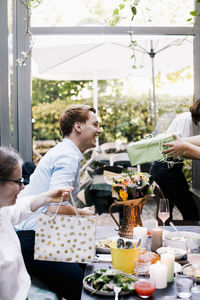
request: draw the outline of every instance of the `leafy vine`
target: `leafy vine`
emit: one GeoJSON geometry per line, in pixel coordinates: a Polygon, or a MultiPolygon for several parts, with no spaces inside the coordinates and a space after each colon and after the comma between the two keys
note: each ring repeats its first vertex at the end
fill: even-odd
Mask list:
{"type": "MultiPolygon", "coordinates": [[[[125,17],[123,17],[123,13],[124,9],[128,7],[128,10],[131,14],[130,20],[132,25],[132,23],[136,15],[137,15],[137,8],[140,1],[141,0],[122,0],[122,2],[114,9],[112,13],[112,17],[109,21],[110,26],[114,26],[118,23],[123,19],[125,19],[125,17]]],[[[135,59],[135,47],[137,46],[137,42],[134,40],[132,30],[128,31],[130,38],[130,42],[129,47],[132,49],[133,53],[131,56],[131,59],[135,59]]],[[[193,25],[195,24],[191,22],[196,18],[200,18],[200,12],[196,9],[194,10],[189,12],[190,16],[186,21],[192,23],[193,25]]],[[[189,35],[191,35],[194,30],[194,26],[190,33],[182,39],[178,39],[171,44],[172,45],[181,45],[189,35]]],[[[200,0],[195,0],[197,4],[200,4],[200,0]]],[[[132,66],[132,68],[136,68],[135,63],[132,66]]],[[[148,7],[147,10],[149,10],[148,7]]]]}
{"type": "Polygon", "coordinates": [[[17,64],[22,67],[26,65],[26,62],[27,60],[30,56],[32,52],[33,46],[34,44],[31,31],[29,30],[30,28],[30,20],[31,14],[33,9],[37,7],[41,4],[42,0],[20,0],[21,4],[25,7],[26,11],[26,20],[25,18],[26,24],[26,35],[29,36],[29,47],[27,51],[21,51],[21,57],[16,60],[17,64]]]}

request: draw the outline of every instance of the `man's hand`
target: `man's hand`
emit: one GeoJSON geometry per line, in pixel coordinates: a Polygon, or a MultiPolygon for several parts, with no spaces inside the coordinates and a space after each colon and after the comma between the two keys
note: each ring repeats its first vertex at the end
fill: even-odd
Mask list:
{"type": "Polygon", "coordinates": [[[78,209],[79,214],[82,215],[94,215],[94,210],[92,208],[88,207],[85,207],[81,209],[78,209]]]}

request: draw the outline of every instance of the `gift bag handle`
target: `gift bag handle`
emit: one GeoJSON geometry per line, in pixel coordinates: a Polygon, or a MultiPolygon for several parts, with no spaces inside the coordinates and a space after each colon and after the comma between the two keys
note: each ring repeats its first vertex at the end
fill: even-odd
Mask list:
{"type": "MultiPolygon", "coordinates": [[[[70,198],[71,196],[73,206],[75,210],[76,215],[79,219],[80,216],[77,208],[76,205],[74,198],[72,195],[71,190],[70,193],[70,198]]],[[[54,214],[51,218],[52,221],[55,219],[58,213],[59,209],[61,206],[63,202],[64,198],[62,198],[57,208],[55,213],[54,214]]]]}

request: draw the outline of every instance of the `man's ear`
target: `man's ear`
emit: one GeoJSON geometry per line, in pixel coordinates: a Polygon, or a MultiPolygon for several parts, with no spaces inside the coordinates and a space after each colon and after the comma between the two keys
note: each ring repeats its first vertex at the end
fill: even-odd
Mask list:
{"type": "Polygon", "coordinates": [[[75,132],[76,131],[79,133],[83,132],[82,131],[81,123],[79,122],[75,122],[74,125],[75,132]]]}

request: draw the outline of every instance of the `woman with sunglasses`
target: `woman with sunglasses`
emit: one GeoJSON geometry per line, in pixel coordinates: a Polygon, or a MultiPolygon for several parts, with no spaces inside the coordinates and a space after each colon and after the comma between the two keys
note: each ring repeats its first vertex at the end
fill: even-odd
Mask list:
{"type": "Polygon", "coordinates": [[[22,161],[18,154],[6,148],[0,147],[0,300],[25,300],[27,297],[31,282],[24,263],[21,251],[20,243],[16,234],[13,228],[13,226],[29,216],[40,207],[48,204],[52,202],[55,203],[59,203],[63,197],[67,201],[69,197],[69,192],[73,188],[51,190],[51,191],[35,196],[27,197],[25,201],[18,200],[16,204],[17,194],[24,188],[22,176],[22,161]]]}

